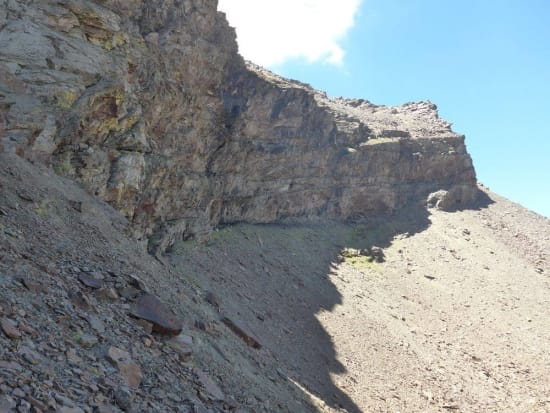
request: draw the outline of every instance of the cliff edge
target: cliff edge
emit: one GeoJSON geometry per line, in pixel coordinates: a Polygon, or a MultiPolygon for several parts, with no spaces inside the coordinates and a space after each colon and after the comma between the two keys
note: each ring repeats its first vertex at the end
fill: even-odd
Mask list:
{"type": "Polygon", "coordinates": [[[80,182],[89,192],[110,203],[131,221],[134,235],[152,249],[164,251],[179,239],[193,237],[206,238],[216,225],[240,222],[263,223],[282,221],[287,218],[310,220],[320,217],[343,220],[390,212],[440,189],[454,191],[453,203],[470,201],[476,194],[474,167],[464,145],[464,137],[453,132],[449,124],[438,117],[435,105],[428,102],[411,103],[396,107],[376,106],[365,100],[332,99],[302,83],[286,80],[243,60],[238,54],[234,30],[229,27],[215,0],[156,1],[85,0],[0,0],[0,142],[5,150],[51,166],[56,172],[80,182]]]}

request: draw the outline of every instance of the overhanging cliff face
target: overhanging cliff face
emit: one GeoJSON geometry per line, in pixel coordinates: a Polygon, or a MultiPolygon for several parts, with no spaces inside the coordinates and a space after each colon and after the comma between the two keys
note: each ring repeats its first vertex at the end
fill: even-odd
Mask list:
{"type": "Polygon", "coordinates": [[[0,119],[3,123],[2,143],[5,150],[15,151],[30,159],[51,164],[58,173],[78,180],[91,192],[111,203],[131,220],[136,237],[151,241],[151,246],[165,248],[178,237],[206,235],[215,225],[240,221],[273,222],[289,217],[350,219],[393,210],[439,189],[460,188],[466,202],[475,191],[475,174],[462,137],[453,133],[428,101],[395,107],[376,106],[361,100],[333,100],[303,84],[283,79],[244,61],[238,56],[235,35],[213,0],[98,1],[82,0],[0,0],[0,119]]]}

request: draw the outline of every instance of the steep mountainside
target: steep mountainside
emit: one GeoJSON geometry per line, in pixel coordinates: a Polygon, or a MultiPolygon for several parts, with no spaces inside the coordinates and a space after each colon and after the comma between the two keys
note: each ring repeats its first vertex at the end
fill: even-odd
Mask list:
{"type": "Polygon", "coordinates": [[[462,136],[455,133],[430,102],[409,103],[396,107],[377,106],[363,99],[331,99],[301,82],[286,80],[239,57],[234,32],[211,0],[0,0],[0,412],[108,413],[113,412],[251,413],[268,412],[550,412],[549,370],[550,221],[477,186],[473,166],[462,136]]]}
{"type": "Polygon", "coordinates": [[[73,182],[6,152],[0,155],[0,412],[236,412],[389,412],[550,412],[549,359],[550,281],[550,221],[490,193],[473,209],[449,213],[420,206],[403,210],[391,217],[360,224],[234,225],[215,231],[207,244],[192,240],[176,243],[164,266],[144,252],[129,235],[131,224],[114,209],[87,194],[73,182]],[[182,334],[175,336],[152,331],[152,324],[134,316],[146,294],[155,294],[181,321],[182,334]]]}
{"type": "Polygon", "coordinates": [[[237,222],[276,222],[288,217],[311,219],[317,217],[346,219],[393,211],[438,189],[453,189],[454,201],[469,202],[475,195],[475,174],[462,137],[452,132],[449,124],[439,119],[434,105],[427,102],[413,103],[394,108],[373,105],[363,100],[332,100],[302,84],[285,80],[252,65],[246,65],[238,54],[234,32],[216,9],[216,0],[95,1],[87,0],[0,0],[0,114],[4,129],[2,141],[4,149],[53,166],[58,173],[79,180],[89,192],[110,203],[132,221],[135,236],[150,243],[151,250],[168,248],[175,240],[191,236],[206,237],[215,225],[237,222]]]}

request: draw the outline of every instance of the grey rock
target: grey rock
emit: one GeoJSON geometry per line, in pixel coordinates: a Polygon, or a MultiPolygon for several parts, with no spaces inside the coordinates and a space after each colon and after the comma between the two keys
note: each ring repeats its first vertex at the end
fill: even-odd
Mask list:
{"type": "Polygon", "coordinates": [[[0,49],[0,86],[8,104],[0,104],[0,113],[5,129],[0,143],[7,150],[53,166],[57,173],[76,179],[90,192],[110,203],[132,221],[132,233],[147,241],[152,252],[168,250],[176,240],[191,237],[206,241],[215,226],[237,222],[269,223],[289,218],[312,220],[321,218],[354,219],[395,210],[442,188],[452,193],[440,201],[441,208],[450,208],[460,200],[462,204],[475,193],[475,173],[462,136],[454,133],[431,102],[410,103],[396,107],[376,106],[363,99],[332,99],[302,83],[286,80],[257,66],[245,63],[237,52],[235,33],[217,11],[215,1],[175,2],[164,0],[157,2],[107,0],[100,2],[85,0],[58,1],[43,0],[38,8],[31,2],[9,2],[9,14],[1,6],[0,49]]]}
{"type": "Polygon", "coordinates": [[[84,334],[80,337],[79,341],[80,345],[87,348],[91,348],[92,347],[98,343],[98,339],[97,336],[90,334],[84,334]]]}
{"type": "Polygon", "coordinates": [[[16,406],[16,402],[10,396],[6,395],[0,395],[0,413],[11,413],[16,406]]]}
{"type": "Polygon", "coordinates": [[[119,387],[114,390],[114,395],[115,401],[118,407],[120,407],[123,411],[127,412],[131,412],[133,409],[133,400],[132,395],[129,390],[121,387],[119,387]]]}
{"type": "Polygon", "coordinates": [[[131,315],[137,318],[145,320],[152,323],[154,332],[165,334],[177,335],[181,333],[183,326],[183,322],[164,304],[157,298],[151,294],[145,293],[137,298],[133,309],[131,315]]]}
{"type": "Polygon", "coordinates": [[[212,400],[220,400],[218,401],[224,400],[225,397],[224,394],[218,385],[204,372],[200,370],[196,370],[195,372],[203,389],[212,400]]]}
{"type": "Polygon", "coordinates": [[[94,315],[87,315],[87,320],[92,328],[100,334],[105,332],[105,326],[102,320],[98,317],[94,315]]]}

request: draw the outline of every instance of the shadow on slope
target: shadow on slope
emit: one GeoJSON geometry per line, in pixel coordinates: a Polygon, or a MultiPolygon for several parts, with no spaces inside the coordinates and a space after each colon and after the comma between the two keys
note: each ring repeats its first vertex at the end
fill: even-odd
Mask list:
{"type": "Polygon", "coordinates": [[[197,282],[204,290],[213,292],[219,302],[221,315],[240,320],[249,326],[264,347],[261,351],[266,351],[274,357],[280,368],[278,380],[285,375],[312,394],[314,404],[326,404],[333,408],[343,408],[350,413],[362,411],[334,381],[334,376],[346,372],[336,353],[333,341],[317,318],[319,313],[337,311],[342,302],[342,297],[330,279],[330,273],[339,260],[344,249],[365,250],[376,246],[384,249],[400,234],[413,234],[427,228],[429,224],[428,211],[424,208],[409,208],[392,216],[373,220],[369,223],[351,224],[330,223],[302,225],[236,225],[218,230],[207,245],[191,241],[181,243],[175,247],[170,256],[172,263],[184,273],[196,273],[197,282]]]}
{"type": "MultiPolygon", "coordinates": [[[[286,376],[312,396],[313,402],[319,406],[325,404],[335,409],[342,408],[349,412],[362,411],[345,392],[335,384],[334,376],[345,373],[345,369],[339,360],[332,339],[318,320],[319,313],[337,311],[343,297],[329,278],[331,273],[346,251],[372,251],[374,246],[383,249],[379,259],[383,259],[383,250],[400,236],[406,236],[425,230],[429,225],[429,211],[423,207],[410,207],[392,215],[371,220],[367,223],[345,224],[331,222],[322,224],[286,225],[236,225],[217,230],[208,244],[200,244],[194,241],[183,242],[176,246],[170,256],[171,262],[183,273],[193,272],[202,289],[215,295],[219,305],[212,317],[227,316],[244,322],[259,339],[263,347],[261,351],[273,356],[279,367],[277,381],[286,376]]],[[[492,201],[482,191],[473,209],[485,208],[492,201]]]]}

